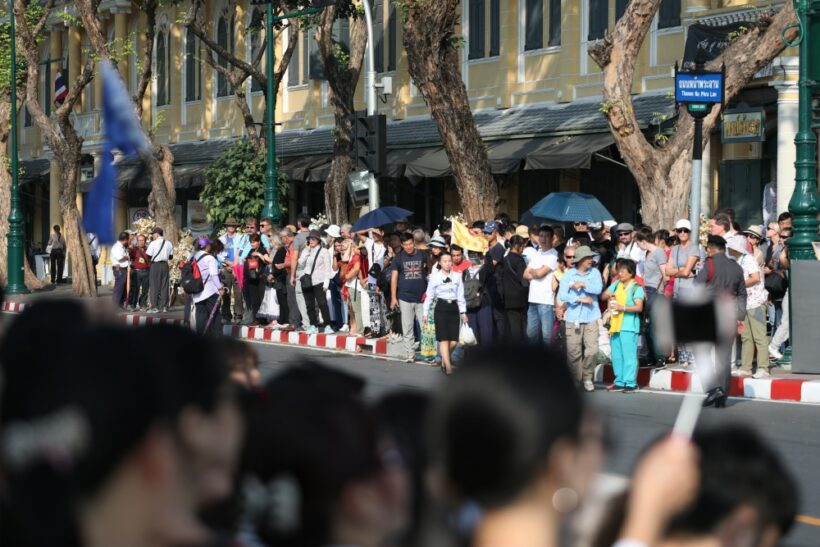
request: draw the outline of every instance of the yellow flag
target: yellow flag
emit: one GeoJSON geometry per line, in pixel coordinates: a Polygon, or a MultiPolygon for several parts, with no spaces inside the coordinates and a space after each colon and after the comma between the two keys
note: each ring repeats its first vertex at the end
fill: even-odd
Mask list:
{"type": "Polygon", "coordinates": [[[486,239],[482,236],[475,236],[470,233],[469,229],[465,225],[454,218],[452,221],[452,243],[466,250],[482,253],[483,254],[487,252],[487,244],[486,239]]]}

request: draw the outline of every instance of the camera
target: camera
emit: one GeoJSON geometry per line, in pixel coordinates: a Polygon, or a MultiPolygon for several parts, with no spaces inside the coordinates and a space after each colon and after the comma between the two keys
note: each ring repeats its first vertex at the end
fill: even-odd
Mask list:
{"type": "Polygon", "coordinates": [[[400,312],[399,308],[395,308],[395,309],[388,310],[385,314],[385,318],[389,321],[391,321],[395,318],[399,316],[400,316],[400,312]]]}

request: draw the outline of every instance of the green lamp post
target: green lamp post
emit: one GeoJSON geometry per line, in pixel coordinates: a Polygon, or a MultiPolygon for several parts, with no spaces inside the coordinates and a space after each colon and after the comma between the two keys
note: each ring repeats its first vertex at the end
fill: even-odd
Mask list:
{"type": "Polygon", "coordinates": [[[11,121],[9,146],[11,177],[10,202],[10,210],[8,218],[9,228],[7,236],[7,272],[8,282],[6,288],[6,294],[23,294],[28,292],[24,283],[24,223],[20,199],[18,173],[17,113],[16,72],[15,19],[13,9],[13,4],[10,0],[11,9],[9,21],[10,43],[10,67],[11,121]]]}
{"type": "Polygon", "coordinates": [[[262,212],[262,218],[270,218],[275,226],[281,221],[282,214],[278,201],[277,179],[278,177],[275,159],[275,137],[274,133],[276,98],[274,91],[274,80],[275,74],[273,28],[274,23],[292,18],[320,13],[327,6],[333,4],[336,0],[311,0],[312,7],[307,8],[274,17],[273,0],[252,0],[252,4],[266,4],[267,8],[266,19],[266,66],[267,82],[266,105],[266,142],[267,164],[265,176],[264,204],[262,212]]]}
{"type": "Polygon", "coordinates": [[[820,7],[820,0],[793,0],[799,20],[800,35],[799,39],[799,128],[795,139],[796,151],[796,173],[795,188],[789,204],[789,211],[793,214],[794,232],[788,243],[790,260],[814,260],[815,256],[812,244],[817,238],[818,221],[817,216],[819,210],[816,172],[817,168],[817,138],[813,128],[812,109],[812,92],[819,83],[815,80],[820,78],[820,64],[816,58],[817,51],[812,59],[813,40],[817,40],[820,36],[812,36],[811,33],[819,21],[815,13],[820,7]]]}

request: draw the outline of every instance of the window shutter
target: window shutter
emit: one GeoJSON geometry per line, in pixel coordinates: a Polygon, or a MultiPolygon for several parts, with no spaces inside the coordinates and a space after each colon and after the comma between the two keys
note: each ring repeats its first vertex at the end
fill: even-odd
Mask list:
{"type": "Polygon", "coordinates": [[[288,86],[294,86],[299,84],[299,67],[300,53],[299,44],[301,39],[301,35],[295,42],[288,68],[288,86]]]}
{"type": "Polygon", "coordinates": [[[525,50],[535,50],[543,47],[543,4],[544,0],[526,0],[525,9],[525,50]]]}
{"type": "Polygon", "coordinates": [[[310,31],[300,33],[302,58],[302,72],[300,80],[300,83],[304,84],[308,83],[310,76],[310,57],[311,53],[310,40],[310,31]]]}
{"type": "Polygon", "coordinates": [[[490,7],[490,16],[491,20],[490,23],[491,27],[490,32],[490,49],[489,56],[497,56],[500,52],[500,0],[491,0],[490,7]]]}
{"type": "Polygon", "coordinates": [[[681,23],[680,15],[681,9],[681,4],[680,0],[662,0],[660,7],[659,14],[658,29],[679,27],[681,23]]]}
{"type": "Polygon", "coordinates": [[[468,16],[469,22],[469,33],[468,37],[469,45],[468,59],[480,59],[484,57],[484,29],[483,25],[484,17],[484,0],[469,0],[468,16]]]}
{"type": "Polygon", "coordinates": [[[310,70],[309,75],[311,80],[325,80],[325,75],[324,68],[315,35],[315,30],[311,29],[308,34],[310,54],[310,70]]]}
{"type": "MultiPolygon", "coordinates": [[[[225,18],[220,18],[218,23],[217,32],[217,42],[219,46],[226,50],[229,48],[228,41],[228,35],[227,24],[225,18]]],[[[227,80],[223,74],[217,71],[217,97],[224,97],[228,95],[228,85],[227,80]]],[[[227,60],[222,56],[218,54],[217,59],[218,66],[227,67],[227,60]]]]}
{"type": "Polygon", "coordinates": [[[52,78],[51,73],[51,64],[46,62],[45,67],[44,102],[44,112],[46,116],[51,116],[51,104],[52,90],[55,84],[52,78]]]}
{"type": "Polygon", "coordinates": [[[629,3],[629,0],[616,0],[616,21],[622,17],[629,3]]]}
{"type": "Polygon", "coordinates": [[[591,41],[603,38],[608,25],[608,0],[589,0],[589,25],[588,40],[591,41]]]}
{"type": "Polygon", "coordinates": [[[549,17],[549,39],[548,46],[557,46],[561,45],[561,27],[562,19],[561,0],[549,0],[550,4],[549,17]]]}
{"type": "Polygon", "coordinates": [[[373,0],[372,4],[373,10],[372,14],[373,20],[373,29],[375,46],[374,51],[374,70],[378,73],[384,72],[384,43],[385,39],[384,24],[384,0],[373,0]]]}
{"type": "Polygon", "coordinates": [[[388,32],[389,36],[388,41],[388,60],[387,71],[396,71],[397,47],[398,42],[397,21],[398,16],[395,4],[396,0],[389,0],[389,15],[388,32]]]}

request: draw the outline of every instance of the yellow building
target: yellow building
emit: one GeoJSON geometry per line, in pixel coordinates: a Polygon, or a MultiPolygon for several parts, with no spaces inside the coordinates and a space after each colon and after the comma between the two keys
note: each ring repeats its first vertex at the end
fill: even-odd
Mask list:
{"type": "MultiPolygon", "coordinates": [[[[588,45],[613,26],[628,0],[462,0],[459,31],[463,37],[461,71],[502,197],[500,208],[516,218],[551,190],[578,190],[597,195],[619,220],[639,221],[638,194],[632,177],[622,163],[600,110],[601,73],[587,54],[588,45]]],[[[157,136],[175,152],[180,223],[185,225],[204,181],[201,170],[245,130],[228,82],[197,59],[202,46],[179,22],[188,6],[168,4],[159,16],[154,58],[155,76],[145,104],[144,124],[155,127],[157,136]]],[[[729,203],[737,209],[740,222],[760,222],[763,185],[776,180],[778,211],[785,211],[794,183],[794,137],[797,127],[797,56],[785,53],[762,71],[730,107],[741,106],[726,142],[716,133],[704,153],[703,212],[729,203]],[[745,134],[756,120],[762,128],[759,138],[745,134]]],[[[382,204],[396,203],[415,210],[418,223],[431,224],[460,207],[438,132],[408,72],[395,0],[375,0],[376,68],[380,78],[392,78],[392,94],[381,93],[378,108],[388,119],[388,175],[381,179],[382,204]]],[[[277,98],[277,152],[283,169],[293,180],[289,214],[324,210],[323,182],[328,173],[333,143],[333,114],[327,82],[323,80],[313,32],[303,32],[277,98]]],[[[635,108],[648,135],[663,134],[675,114],[672,67],[684,57],[684,45],[691,32],[756,19],[763,12],[783,4],[772,0],[664,0],[640,54],[633,87],[635,108]]],[[[47,240],[49,225],[60,222],[56,202],[58,169],[25,113],[21,114],[21,158],[26,169],[24,192],[28,213],[27,237],[36,245],[47,240]]],[[[204,13],[214,40],[250,61],[261,42],[261,35],[246,31],[259,7],[222,0],[209,0],[204,13]]],[[[73,80],[89,50],[81,29],[55,17],[43,46],[43,58],[63,58],[42,71],[41,91],[43,103],[50,103],[57,68],[73,80]]],[[[99,166],[101,142],[99,81],[87,88],[75,119],[85,139],[83,177],[90,180],[99,166]]],[[[99,8],[104,29],[110,39],[136,36],[135,52],[142,46],[145,19],[128,0],[104,0],[99,8]]],[[[147,204],[148,188],[138,180],[125,180],[118,196],[117,229],[123,229],[147,204]]],[[[256,85],[246,82],[247,99],[256,120],[262,122],[264,97],[256,85]]],[[[138,59],[133,55],[125,61],[123,71],[132,90],[136,83],[138,59]]],[[[364,109],[364,93],[360,82],[356,107],[364,109]]],[[[346,26],[340,24],[339,35],[344,40],[346,26]]],[[[282,56],[282,42],[277,43],[277,57],[282,56]]]]}

